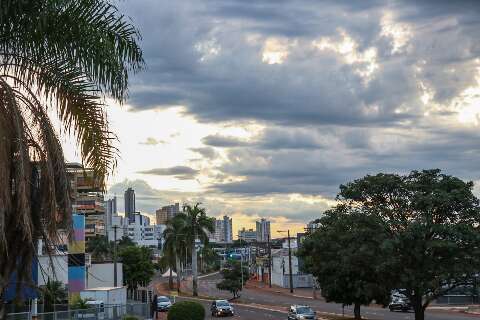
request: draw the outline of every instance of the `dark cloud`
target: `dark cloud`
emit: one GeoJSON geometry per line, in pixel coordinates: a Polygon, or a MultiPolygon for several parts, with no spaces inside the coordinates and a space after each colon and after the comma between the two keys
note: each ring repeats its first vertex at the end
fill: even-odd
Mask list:
{"type": "MultiPolygon", "coordinates": [[[[416,1],[412,0],[368,1],[267,1],[219,0],[206,3],[195,1],[149,1],[122,3],[143,33],[148,71],[133,78],[129,103],[137,111],[183,105],[186,113],[203,122],[214,123],[253,120],[266,127],[263,132],[247,141],[232,136],[210,135],[202,140],[206,147],[190,149],[209,159],[216,157],[214,148],[224,148],[228,156],[227,162],[217,169],[222,175],[235,177],[234,182],[213,184],[211,190],[228,194],[249,195],[265,195],[275,193],[298,193],[334,196],[340,184],[365,175],[380,172],[407,172],[411,170],[437,167],[466,179],[479,180],[479,136],[476,130],[459,130],[456,118],[457,106],[450,106],[469,86],[477,85],[478,64],[475,60],[480,56],[480,5],[478,1],[416,1]],[[262,54],[269,40],[277,43],[270,50],[286,51],[283,64],[267,64],[262,61],[262,54]],[[321,50],[313,46],[313,41],[328,40],[330,45],[321,50]],[[391,14],[388,27],[396,31],[389,34],[383,30],[387,14],[391,14]],[[425,104],[421,98],[430,95],[429,103],[425,104]]],[[[168,168],[153,169],[149,173],[192,178],[199,172],[185,166],[194,172],[174,172],[168,168]]]]}
{"type": "Polygon", "coordinates": [[[173,166],[175,167],[163,168],[155,168],[138,172],[138,173],[145,174],[154,175],[169,176],[173,176],[178,179],[183,180],[189,180],[194,179],[199,172],[199,171],[189,167],[185,166],[173,166]]]}
{"type": "Polygon", "coordinates": [[[203,157],[209,159],[214,159],[217,155],[214,148],[208,147],[201,147],[199,148],[191,148],[191,150],[195,152],[200,154],[203,157]]]}
{"type": "Polygon", "coordinates": [[[380,172],[408,173],[412,170],[439,168],[445,172],[467,180],[480,180],[480,165],[477,160],[480,156],[480,133],[470,130],[445,131],[436,129],[414,130],[412,136],[393,132],[365,132],[359,135],[358,130],[335,134],[344,137],[319,150],[305,149],[290,150],[286,149],[274,150],[262,150],[253,148],[230,150],[228,162],[218,169],[227,174],[244,178],[239,181],[214,184],[212,189],[220,192],[238,194],[263,195],[281,193],[297,193],[335,197],[339,185],[363,176],[380,172]]]}
{"type": "Polygon", "coordinates": [[[246,141],[240,139],[236,137],[230,136],[214,135],[210,135],[203,138],[202,141],[205,145],[216,147],[237,147],[246,146],[250,145],[250,143],[246,141]]]}

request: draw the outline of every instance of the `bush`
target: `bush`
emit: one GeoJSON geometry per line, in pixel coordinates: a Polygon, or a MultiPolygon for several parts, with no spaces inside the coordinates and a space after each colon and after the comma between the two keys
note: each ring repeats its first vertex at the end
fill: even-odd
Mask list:
{"type": "Polygon", "coordinates": [[[139,318],[135,316],[131,315],[127,315],[123,317],[122,320],[139,320],[139,318]]]}
{"type": "Polygon", "coordinates": [[[205,311],[204,307],[200,304],[196,302],[188,301],[181,301],[183,302],[178,302],[173,305],[168,312],[167,320],[204,320],[205,316],[205,311]]]}

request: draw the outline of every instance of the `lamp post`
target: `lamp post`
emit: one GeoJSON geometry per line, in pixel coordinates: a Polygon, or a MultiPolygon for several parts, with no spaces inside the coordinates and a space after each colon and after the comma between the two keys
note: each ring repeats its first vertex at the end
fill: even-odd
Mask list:
{"type": "Polygon", "coordinates": [[[287,232],[288,238],[288,247],[289,265],[289,277],[290,293],[293,293],[293,281],[292,266],[291,249],[290,234],[290,230],[284,231],[280,230],[276,231],[280,233],[285,232],[287,232]]]}
{"type": "Polygon", "coordinates": [[[117,279],[117,231],[118,225],[114,225],[113,227],[114,231],[114,254],[113,258],[114,266],[114,287],[116,287],[118,286],[117,279]]]}
{"type": "Polygon", "coordinates": [[[270,233],[268,233],[267,236],[267,243],[268,249],[269,263],[268,268],[269,266],[269,286],[271,289],[272,285],[272,259],[271,254],[270,237],[270,233]]]}

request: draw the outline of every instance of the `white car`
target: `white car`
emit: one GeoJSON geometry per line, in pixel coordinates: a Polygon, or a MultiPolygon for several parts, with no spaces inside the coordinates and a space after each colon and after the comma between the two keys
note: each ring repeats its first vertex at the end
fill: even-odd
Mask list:
{"type": "Polygon", "coordinates": [[[172,305],[172,303],[168,297],[164,296],[158,296],[157,299],[157,311],[168,311],[172,305]]]}

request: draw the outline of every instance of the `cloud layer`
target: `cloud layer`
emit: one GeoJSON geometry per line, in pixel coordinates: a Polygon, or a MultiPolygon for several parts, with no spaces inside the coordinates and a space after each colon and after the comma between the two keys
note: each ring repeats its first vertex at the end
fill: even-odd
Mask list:
{"type": "MultiPolygon", "coordinates": [[[[340,184],[365,175],[380,172],[406,172],[417,169],[438,168],[468,180],[479,180],[480,68],[480,3],[476,1],[421,1],[405,0],[325,1],[319,2],[303,0],[246,2],[242,0],[225,0],[206,3],[190,0],[181,2],[147,0],[139,2],[124,2],[120,4],[142,31],[148,71],[133,78],[129,106],[133,114],[146,110],[163,110],[180,106],[184,116],[216,129],[200,136],[197,132],[182,132],[195,138],[195,146],[186,148],[192,155],[190,162],[139,171],[144,175],[199,181],[203,189],[198,197],[206,197],[223,208],[226,199],[239,201],[242,212],[261,214],[259,207],[244,201],[250,197],[262,202],[298,194],[304,198],[333,199],[340,184]]],[[[309,218],[318,210],[302,207],[283,216],[309,218]]],[[[137,142],[146,145],[159,145],[162,141],[150,137],[137,142]]],[[[281,216],[281,208],[262,214],[281,216]]],[[[158,130],[170,125],[162,122],[158,130]]]]}

